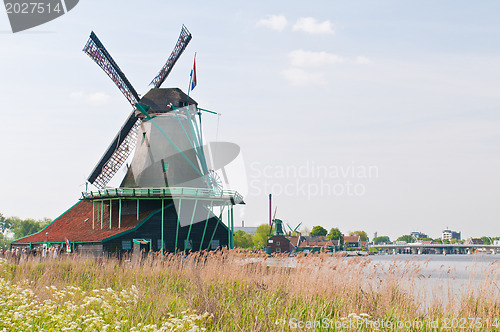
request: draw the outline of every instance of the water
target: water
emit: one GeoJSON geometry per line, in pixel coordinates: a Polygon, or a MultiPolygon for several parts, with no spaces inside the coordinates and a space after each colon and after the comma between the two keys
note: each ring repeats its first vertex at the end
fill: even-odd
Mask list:
{"type": "MultiPolygon", "coordinates": [[[[420,255],[400,254],[398,255],[376,255],[357,257],[344,257],[342,261],[347,270],[350,263],[359,262],[370,262],[363,267],[367,282],[379,282],[389,277],[395,278],[399,283],[402,289],[406,289],[414,293],[416,299],[421,299],[425,307],[439,298],[444,304],[450,300],[460,300],[463,296],[473,293],[477,294],[488,289],[500,295],[500,254],[449,255],[420,255]]],[[[271,267],[278,267],[276,266],[295,268],[297,264],[297,257],[271,257],[266,260],[266,264],[271,267]]],[[[320,264],[329,264],[338,258],[331,257],[320,264]]]]}
{"type": "Polygon", "coordinates": [[[393,264],[404,267],[410,267],[417,271],[416,275],[409,276],[415,297],[423,299],[423,305],[428,305],[435,302],[436,298],[442,299],[443,303],[449,302],[454,300],[458,301],[463,297],[470,294],[476,294],[486,291],[493,292],[498,295],[500,292],[499,284],[500,272],[500,254],[476,254],[474,255],[382,255],[369,256],[372,260],[371,265],[375,266],[379,269],[386,269],[393,264]]]}
{"type": "Polygon", "coordinates": [[[464,280],[468,280],[480,278],[484,273],[492,270],[500,270],[500,254],[486,254],[464,255],[405,255],[377,255],[369,256],[373,264],[377,264],[381,266],[387,266],[393,262],[397,262],[401,264],[407,264],[411,263],[421,268],[420,274],[429,279],[446,279],[459,281],[464,280]]]}

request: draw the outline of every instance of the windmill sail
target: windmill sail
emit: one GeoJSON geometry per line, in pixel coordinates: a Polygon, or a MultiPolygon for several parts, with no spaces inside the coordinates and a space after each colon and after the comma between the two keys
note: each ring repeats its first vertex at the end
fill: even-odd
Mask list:
{"type": "Polygon", "coordinates": [[[136,91],[125,76],[119,67],[105,48],[93,31],[92,31],[89,39],[83,50],[87,54],[101,67],[117,86],[131,104],[134,105],[140,99],[136,91]]]}
{"type": "Polygon", "coordinates": [[[103,188],[111,179],[121,167],[134,149],[137,139],[137,130],[141,123],[141,120],[136,117],[133,111],[127,119],[122,127],[115,137],[112,142],[95,167],[88,179],[89,182],[99,188],[103,188]]]}
{"type": "Polygon", "coordinates": [[[152,81],[150,84],[154,86],[154,88],[159,88],[162,84],[171,71],[176,62],[187,46],[190,41],[192,37],[191,33],[187,29],[183,24],[180,35],[174,48],[172,52],[167,61],[158,74],[152,81]]]}
{"type": "MultiPolygon", "coordinates": [[[[88,181],[97,187],[102,188],[106,185],[121,167],[131,153],[135,146],[137,133],[137,129],[141,122],[132,112],[92,172],[88,179],[88,181]]],[[[93,31],[92,30],[90,37],[83,50],[87,54],[97,63],[112,80],[133,106],[139,100],[139,96],[134,88],[93,31]]]]}

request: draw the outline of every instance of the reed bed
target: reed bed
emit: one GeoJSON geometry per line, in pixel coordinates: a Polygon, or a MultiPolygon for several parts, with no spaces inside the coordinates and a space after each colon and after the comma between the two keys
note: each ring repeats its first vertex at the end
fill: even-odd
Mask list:
{"type": "Polygon", "coordinates": [[[290,258],[283,256],[273,258],[273,264],[268,264],[266,255],[250,254],[235,250],[171,255],[150,255],[140,261],[108,257],[100,259],[71,256],[45,260],[29,259],[16,263],[2,260],[0,264],[0,330],[45,331],[79,330],[90,331],[301,331],[494,331],[500,330],[500,290],[497,285],[499,264],[491,264],[489,271],[482,271],[479,280],[471,280],[470,285],[461,290],[461,296],[446,294],[439,287],[419,289],[418,284],[423,278],[420,265],[413,262],[394,262],[383,267],[373,264],[366,258],[334,256],[324,254],[295,257],[293,267],[289,266],[290,258]]]}

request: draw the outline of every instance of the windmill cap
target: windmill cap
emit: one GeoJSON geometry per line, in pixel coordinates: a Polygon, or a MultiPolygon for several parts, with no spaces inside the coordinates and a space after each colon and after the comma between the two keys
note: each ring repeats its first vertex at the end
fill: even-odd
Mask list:
{"type": "Polygon", "coordinates": [[[179,88],[153,88],[141,98],[140,103],[149,107],[150,108],[148,112],[153,113],[165,113],[170,110],[169,105],[171,104],[175,107],[181,107],[189,105],[197,105],[197,102],[186,94],[179,88]]]}

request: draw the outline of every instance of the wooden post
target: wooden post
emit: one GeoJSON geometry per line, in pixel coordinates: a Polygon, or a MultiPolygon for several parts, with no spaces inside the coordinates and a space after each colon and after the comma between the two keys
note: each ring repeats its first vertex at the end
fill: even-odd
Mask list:
{"type": "Polygon", "coordinates": [[[119,200],[119,214],[118,227],[120,230],[121,226],[121,215],[122,205],[122,201],[120,197],[119,200]]]}
{"type": "Polygon", "coordinates": [[[103,209],[104,211],[103,205],[104,207],[103,200],[101,200],[101,217],[100,215],[101,219],[100,217],[101,225],[101,229],[103,229],[103,211],[104,213],[103,209]]]}
{"type": "Polygon", "coordinates": [[[177,213],[177,227],[176,231],[175,248],[175,253],[177,253],[178,240],[179,228],[181,212],[182,199],[179,199],[179,205],[177,213]]]}
{"type": "Polygon", "coordinates": [[[164,199],[162,199],[162,208],[161,225],[161,252],[163,256],[164,248],[164,199]]]}
{"type": "Polygon", "coordinates": [[[109,227],[111,230],[112,226],[112,200],[110,199],[109,213],[110,215],[110,225],[109,223],[110,227],[109,227]]]}
{"type": "Polygon", "coordinates": [[[213,206],[213,201],[212,199],[210,209],[208,209],[206,221],[203,233],[202,238],[200,245],[200,252],[202,249],[202,247],[204,240],[207,227],[210,214],[211,211],[213,206]]]}
{"type": "MultiPolygon", "coordinates": [[[[196,210],[198,201],[196,198],[195,203],[193,210],[192,217],[190,221],[190,224],[187,237],[187,243],[189,243],[190,239],[190,235],[193,222],[196,210]]],[[[184,250],[186,250],[186,246],[184,246],[184,250]]],[[[191,249],[193,249],[192,247],[191,245],[191,249]]]]}

